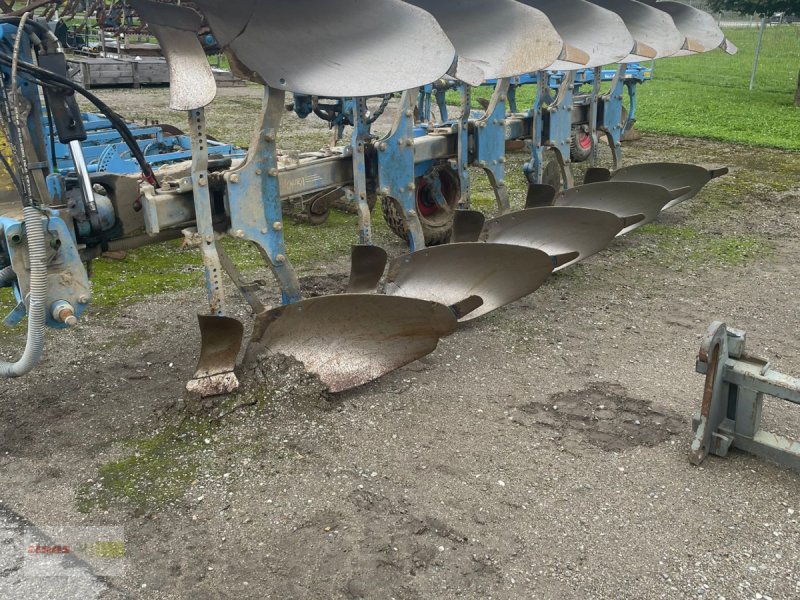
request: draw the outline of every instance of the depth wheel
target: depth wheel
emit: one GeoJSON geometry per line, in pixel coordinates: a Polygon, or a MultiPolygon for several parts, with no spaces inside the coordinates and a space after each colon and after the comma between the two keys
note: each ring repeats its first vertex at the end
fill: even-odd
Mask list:
{"type": "Polygon", "coordinates": [[[571,161],[575,163],[584,162],[590,158],[592,153],[593,145],[591,134],[584,130],[584,126],[577,126],[572,129],[570,148],[571,161]]]}
{"type": "MultiPolygon", "coordinates": [[[[416,178],[416,209],[422,228],[426,246],[434,246],[449,242],[452,232],[454,216],[460,197],[460,184],[458,176],[446,163],[431,168],[425,175],[416,178]],[[436,201],[434,189],[437,182],[444,200],[444,207],[436,201]]],[[[399,237],[408,242],[408,229],[397,199],[383,196],[381,205],[384,217],[391,230],[399,237]]]]}

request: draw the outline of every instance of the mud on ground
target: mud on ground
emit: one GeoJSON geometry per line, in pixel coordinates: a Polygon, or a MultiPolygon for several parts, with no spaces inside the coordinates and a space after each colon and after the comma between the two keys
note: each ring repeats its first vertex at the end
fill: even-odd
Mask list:
{"type": "MultiPolygon", "coordinates": [[[[716,318],[748,331],[751,352],[770,358],[777,370],[800,375],[798,276],[800,155],[703,141],[646,135],[625,148],[627,161],[676,160],[731,165],[732,175],[709,186],[698,198],[665,215],[660,224],[616,242],[610,249],[552,279],[535,294],[459,330],[428,357],[358,390],[330,396],[289,360],[261,365],[261,388],[219,404],[185,402],[181,389],[193,370],[198,344],[194,314],[203,301],[202,289],[154,296],[147,302],[94,313],[74,332],[49,334],[46,364],[32,377],[0,385],[0,505],[38,525],[124,526],[127,554],[125,575],[99,580],[90,592],[112,598],[653,598],[796,598],[800,593],[800,476],[740,453],[693,468],[687,462],[691,414],[698,409],[704,380],[693,371],[702,332],[716,318]]],[[[306,289],[316,294],[342,287],[346,260],[326,256],[339,273],[303,272],[306,289]]],[[[799,411],[770,401],[765,424],[777,432],[800,435],[799,411]]],[[[0,565],[0,597],[19,597],[23,588],[14,565],[0,565]]],[[[257,107],[256,99],[244,115],[216,120],[247,132],[257,107]]],[[[138,94],[108,93],[122,111],[143,103],[138,94]]],[[[57,597],[90,597],[64,581],[57,597]]],[[[476,179],[477,204],[488,207],[486,188],[476,179]]],[[[308,135],[312,146],[327,133],[317,126],[308,135]]],[[[517,178],[513,201],[520,206],[524,194],[517,178]]],[[[163,91],[147,93],[163,102],[163,91]]]]}

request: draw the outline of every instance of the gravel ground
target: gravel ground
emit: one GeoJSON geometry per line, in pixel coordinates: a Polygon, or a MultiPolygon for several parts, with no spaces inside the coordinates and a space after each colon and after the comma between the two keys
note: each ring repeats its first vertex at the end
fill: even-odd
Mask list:
{"type": "MultiPolygon", "coordinates": [[[[647,135],[626,147],[628,161],[675,160],[732,165],[730,177],[712,183],[698,198],[663,216],[668,232],[698,232],[685,238],[633,235],[548,283],[533,295],[458,330],[430,356],[355,391],[332,396],[290,362],[278,361],[263,367],[259,401],[218,418],[223,409],[183,402],[181,389],[193,370],[197,341],[194,313],[202,303],[202,289],[153,297],[149,302],[92,315],[74,332],[49,335],[47,361],[33,377],[0,384],[0,515],[7,534],[0,537],[0,598],[398,598],[637,598],[788,599],[800,596],[800,481],[797,474],[738,452],[695,468],[687,462],[691,415],[699,406],[704,379],[693,371],[702,332],[716,318],[748,331],[751,352],[770,358],[777,370],[800,375],[800,351],[797,347],[800,155],[717,143],[647,135]],[[121,527],[125,531],[125,574],[96,577],[80,566],[81,577],[30,583],[14,550],[22,517],[31,526],[121,527]],[[758,238],[771,248],[731,265],[711,250],[708,240],[758,238]],[[112,481],[127,494],[108,497],[112,481]]],[[[226,90],[209,118],[215,137],[243,141],[258,105],[254,90],[226,90]]],[[[164,90],[106,92],[107,101],[132,118],[169,116],[138,113],[147,103],[165,106],[164,90]]],[[[765,422],[774,431],[798,435],[799,411],[770,401],[765,422]]],[[[289,145],[320,145],[327,135],[325,128],[288,119],[289,145]]],[[[335,274],[307,271],[303,283],[317,293],[340,288],[347,264],[333,260],[335,274]]]]}

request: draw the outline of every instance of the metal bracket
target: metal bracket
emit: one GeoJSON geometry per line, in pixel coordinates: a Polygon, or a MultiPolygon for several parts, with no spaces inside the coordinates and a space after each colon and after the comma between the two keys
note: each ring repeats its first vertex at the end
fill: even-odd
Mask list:
{"type": "Polygon", "coordinates": [[[482,168],[487,174],[495,195],[500,214],[510,213],[509,192],[505,179],[506,101],[511,79],[498,79],[489,105],[483,117],[475,122],[475,163],[482,168]]]}
{"type": "Polygon", "coordinates": [[[734,447],[800,471],[800,442],[761,429],[764,393],[800,405],[800,379],[781,374],[772,370],[768,361],[746,355],[746,332],[727,328],[724,323],[714,322],[704,336],[696,368],[698,372],[706,376],[701,410],[693,419],[694,438],[691,445],[689,460],[694,464],[701,464],[708,454],[724,457],[734,447]]]}
{"type": "Polygon", "coordinates": [[[605,132],[612,153],[613,163],[613,169],[619,169],[622,165],[622,155],[621,140],[627,124],[622,123],[623,93],[625,86],[625,76],[627,65],[620,64],[611,83],[611,88],[609,93],[600,97],[599,101],[602,105],[602,121],[598,124],[598,128],[605,132]]]}
{"type": "Polygon", "coordinates": [[[192,143],[192,175],[194,206],[197,231],[200,238],[200,247],[203,259],[210,314],[218,316],[224,315],[224,288],[222,284],[222,268],[217,250],[213,224],[213,215],[208,177],[208,154],[205,115],[203,107],[188,111],[189,127],[192,143]]]}
{"type": "Polygon", "coordinates": [[[284,304],[296,303],[301,299],[298,278],[286,254],[283,232],[282,208],[279,189],[276,139],[285,104],[285,92],[265,86],[265,95],[261,126],[257,130],[246,159],[241,165],[225,174],[231,223],[231,236],[251,241],[257,245],[279,283],[284,304]]]}
{"type": "Polygon", "coordinates": [[[372,245],[371,213],[367,198],[366,145],[370,138],[370,128],[367,122],[367,114],[368,110],[365,97],[353,100],[352,109],[353,130],[351,139],[353,170],[353,192],[351,200],[356,203],[359,219],[359,245],[372,245]]]}
{"type": "Polygon", "coordinates": [[[402,95],[396,119],[391,132],[377,144],[377,153],[379,192],[382,196],[394,199],[398,203],[408,228],[410,250],[414,252],[425,247],[423,230],[417,213],[416,198],[414,140],[414,107],[418,89],[406,90],[402,95]]]}

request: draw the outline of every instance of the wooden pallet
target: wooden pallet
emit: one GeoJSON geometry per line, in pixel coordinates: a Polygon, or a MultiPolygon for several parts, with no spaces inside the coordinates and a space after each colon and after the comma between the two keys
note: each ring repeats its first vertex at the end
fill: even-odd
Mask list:
{"type": "MultiPolygon", "coordinates": [[[[169,72],[165,58],[159,57],[93,57],[72,55],[67,58],[69,74],[73,80],[88,89],[99,87],[131,87],[137,89],[144,85],[169,85],[169,72]]],[[[214,69],[215,80],[220,87],[244,86],[244,82],[228,71],[214,69]]]]}

